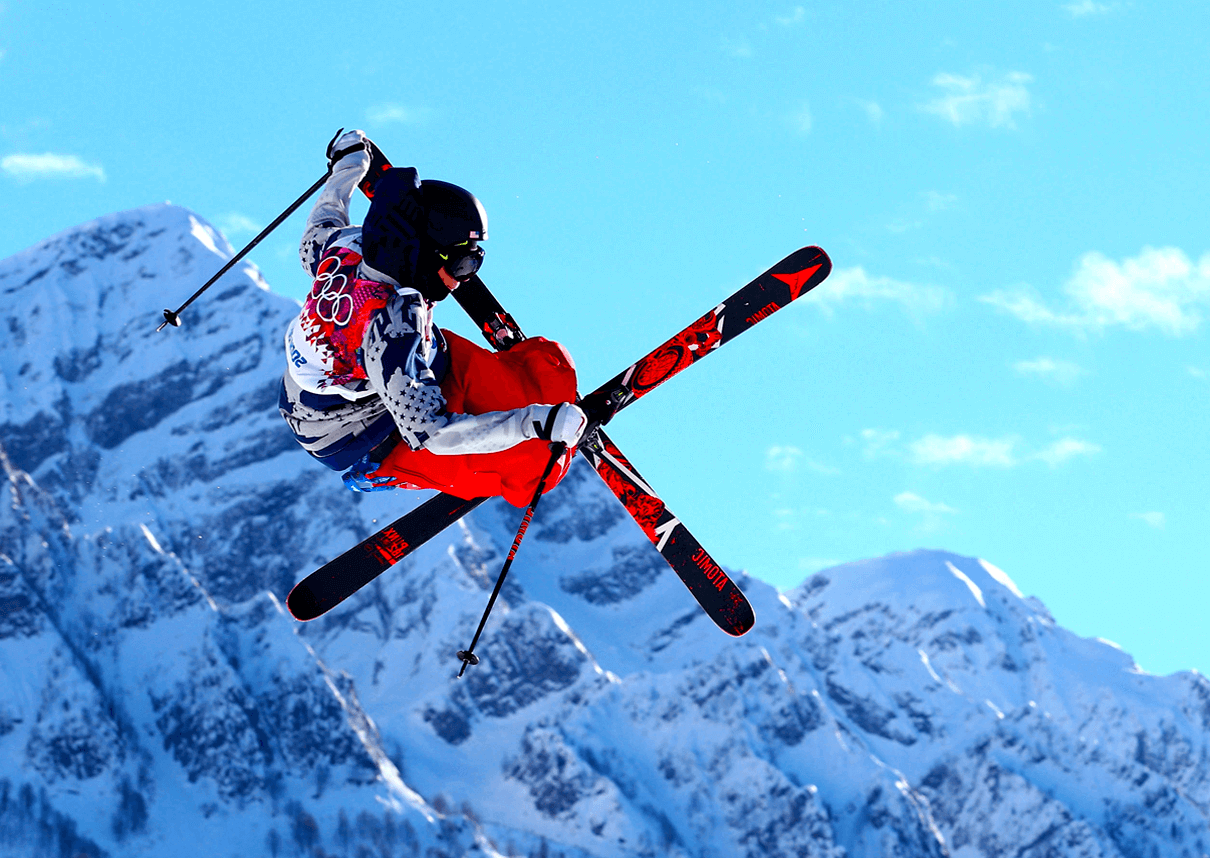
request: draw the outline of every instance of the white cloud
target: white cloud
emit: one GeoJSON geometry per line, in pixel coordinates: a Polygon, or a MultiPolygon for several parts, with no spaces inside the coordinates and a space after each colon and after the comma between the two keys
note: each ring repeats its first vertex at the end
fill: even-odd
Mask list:
{"type": "Polygon", "coordinates": [[[949,293],[938,287],[915,284],[886,277],[868,275],[862,266],[834,271],[826,283],[814,291],[812,304],[830,313],[838,306],[853,303],[868,309],[885,302],[897,302],[911,315],[916,316],[941,310],[949,303],[949,293]]]}
{"type": "Polygon", "coordinates": [[[700,86],[696,86],[691,90],[702,99],[708,102],[719,105],[725,105],[731,100],[726,92],[721,89],[700,86]]]}
{"type": "Polygon", "coordinates": [[[1056,467],[1077,456],[1087,456],[1099,453],[1102,449],[1099,445],[1079,439],[1067,437],[1057,440],[1047,447],[1033,454],[1030,458],[1045,462],[1052,467],[1056,467]]]}
{"type": "Polygon", "coordinates": [[[801,450],[792,446],[773,446],[767,449],[765,459],[765,466],[766,470],[785,473],[790,473],[796,471],[803,454],[801,450]]]}
{"type": "Polygon", "coordinates": [[[893,502],[901,509],[908,513],[921,516],[919,528],[924,531],[935,531],[941,527],[943,516],[956,514],[957,510],[943,503],[930,501],[912,492],[904,491],[893,498],[893,502]]]}
{"type": "Polygon", "coordinates": [[[832,515],[830,511],[822,508],[796,507],[780,507],[772,510],[774,528],[781,531],[796,531],[805,523],[809,523],[813,520],[824,518],[828,518],[832,515]]]}
{"type": "Polygon", "coordinates": [[[1195,263],[1179,248],[1146,248],[1138,256],[1118,262],[1096,252],[1085,253],[1063,288],[1067,300],[1064,308],[1052,309],[1034,291],[1024,287],[993,292],[980,299],[1030,324],[1057,327],[1079,332],[1098,331],[1117,326],[1140,331],[1154,329],[1173,336],[1188,334],[1200,327],[1204,307],[1210,303],[1210,252],[1195,263]]]}
{"type": "Polygon", "coordinates": [[[1151,512],[1137,513],[1132,514],[1131,518],[1139,519],[1155,529],[1164,529],[1166,522],[1166,518],[1163,512],[1152,511],[1151,512]]]}
{"type": "Polygon", "coordinates": [[[805,467],[817,473],[830,476],[838,474],[840,470],[807,458],[799,448],[789,445],[773,445],[766,450],[765,461],[765,470],[789,474],[799,471],[800,467],[805,467]]]}
{"type": "Polygon", "coordinates": [[[1205,369],[1194,366],[1188,366],[1187,370],[1190,375],[1195,378],[1204,380],[1210,378],[1210,374],[1205,369]]]}
{"type": "MultiPolygon", "coordinates": [[[[928,190],[919,194],[925,210],[929,212],[939,212],[952,208],[956,205],[958,198],[955,194],[945,193],[933,190],[928,190]]],[[[893,233],[901,234],[914,229],[920,229],[926,225],[926,219],[920,217],[917,207],[913,207],[912,211],[895,219],[887,224],[887,229],[893,233]]]]}
{"type": "Polygon", "coordinates": [[[724,52],[730,56],[743,59],[750,58],[755,54],[749,41],[745,38],[735,39],[724,37],[722,40],[722,48],[724,52]]]}
{"type": "Polygon", "coordinates": [[[893,447],[900,437],[900,432],[893,430],[865,429],[860,432],[860,437],[864,444],[863,454],[868,458],[874,458],[892,451],[893,447]]]}
{"type": "Polygon", "coordinates": [[[1109,4],[1094,2],[1094,0],[1079,0],[1079,2],[1072,2],[1065,4],[1061,7],[1074,18],[1105,14],[1112,10],[1114,4],[1109,4]]]}
{"type": "Polygon", "coordinates": [[[901,234],[914,229],[922,228],[925,223],[921,220],[914,220],[910,218],[899,218],[887,224],[887,229],[891,232],[897,234],[901,234]]]}
{"type": "Polygon", "coordinates": [[[1018,361],[1012,365],[1014,370],[1020,375],[1033,376],[1065,386],[1071,386],[1085,372],[1080,366],[1072,362],[1042,356],[1032,360],[1018,361]]]}
{"type": "Polygon", "coordinates": [[[944,437],[934,434],[929,434],[911,443],[908,448],[912,459],[916,464],[935,465],[963,464],[974,466],[1012,467],[1019,462],[1015,450],[1019,440],[1015,438],[988,439],[962,435],[944,437]]]}
{"type": "Polygon", "coordinates": [[[228,237],[244,234],[257,234],[263,229],[263,225],[245,215],[238,213],[228,213],[217,220],[218,228],[228,237]]]}
{"type": "Polygon", "coordinates": [[[788,508],[780,508],[773,510],[773,514],[775,521],[775,528],[780,531],[792,531],[798,529],[799,523],[799,516],[796,510],[788,508]]]}
{"type": "Polygon", "coordinates": [[[429,113],[427,109],[409,107],[393,103],[385,103],[368,108],[366,112],[367,121],[372,125],[393,124],[421,124],[428,119],[429,113]]]}
{"type": "Polygon", "coordinates": [[[880,124],[886,113],[879,103],[872,101],[857,100],[857,104],[862,108],[870,122],[876,125],[880,124]]]}
{"type": "MultiPolygon", "coordinates": [[[[1014,468],[1028,463],[1041,462],[1055,468],[1077,457],[1094,455],[1103,451],[1099,445],[1076,437],[1065,436],[1044,447],[1031,449],[1019,436],[1013,435],[991,438],[962,434],[946,436],[931,432],[910,442],[900,443],[901,433],[895,430],[865,429],[859,433],[866,459],[885,458],[905,460],[915,465],[941,467],[958,465],[976,468],[1014,468]]],[[[854,443],[850,438],[845,443],[854,443]]]]}
{"type": "Polygon", "coordinates": [[[943,503],[929,501],[914,493],[905,491],[893,498],[894,503],[905,511],[913,513],[936,514],[953,514],[958,511],[943,503]]]}
{"type": "Polygon", "coordinates": [[[930,190],[922,194],[926,207],[930,211],[943,211],[953,208],[956,204],[958,199],[956,195],[951,193],[946,193],[930,190]]]}
{"type": "Polygon", "coordinates": [[[802,23],[806,17],[806,9],[802,6],[796,6],[791,12],[784,16],[776,16],[775,20],[777,24],[787,27],[802,23]]]}
{"type": "Polygon", "coordinates": [[[796,130],[805,135],[811,132],[813,124],[813,117],[809,105],[804,102],[797,111],[791,115],[790,120],[796,130]]]}
{"type": "Polygon", "coordinates": [[[1012,468],[1028,462],[1037,461],[1056,467],[1076,457],[1094,455],[1102,450],[1099,445],[1073,437],[1062,438],[1043,448],[1032,452],[1020,451],[1021,441],[1018,437],[984,438],[962,434],[946,437],[930,433],[908,445],[910,460],[915,464],[935,466],[964,465],[974,467],[1012,468]]]}
{"type": "Polygon", "coordinates": [[[947,271],[954,271],[956,266],[938,256],[934,255],[926,256],[916,257],[914,261],[920,265],[936,268],[947,271]]]}
{"type": "Polygon", "coordinates": [[[1011,72],[995,80],[985,81],[977,72],[969,77],[946,73],[937,73],[932,82],[943,94],[921,106],[922,110],[942,117],[957,127],[974,124],[983,124],[992,127],[1016,128],[1012,117],[1017,113],[1029,113],[1032,99],[1026,85],[1032,81],[1032,76],[1021,72],[1011,72]]]}
{"type": "Polygon", "coordinates": [[[0,159],[0,170],[19,181],[26,182],[47,178],[92,178],[104,182],[106,178],[103,168],[97,165],[88,164],[75,155],[43,154],[12,154],[0,159]]]}

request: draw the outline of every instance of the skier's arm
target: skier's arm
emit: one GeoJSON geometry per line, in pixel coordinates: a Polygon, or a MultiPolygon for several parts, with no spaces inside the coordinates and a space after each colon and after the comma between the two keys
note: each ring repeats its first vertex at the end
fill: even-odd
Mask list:
{"type": "Polygon", "coordinates": [[[432,371],[421,353],[425,342],[418,310],[419,296],[411,299],[396,295],[384,309],[375,313],[367,326],[362,344],[362,361],[370,387],[380,398],[392,417],[406,444],[413,449],[419,449],[430,436],[445,423],[445,401],[432,371]]]}
{"type": "Polygon", "coordinates": [[[310,277],[316,276],[316,269],[328,244],[343,230],[349,227],[349,205],[357,186],[365,176],[370,166],[370,153],[364,146],[366,139],[362,131],[354,130],[342,135],[331,147],[330,154],[350,150],[334,164],[331,174],[310,213],[300,245],[300,258],[303,268],[310,277]]]}
{"type": "Polygon", "coordinates": [[[413,450],[424,448],[437,455],[448,455],[499,452],[529,439],[558,440],[574,444],[587,421],[575,406],[533,405],[524,408],[472,415],[446,412],[444,398],[433,374],[420,353],[424,343],[418,313],[419,295],[413,301],[399,295],[384,310],[376,314],[367,329],[363,344],[363,361],[371,387],[377,392],[393,419],[404,441],[413,450]]]}

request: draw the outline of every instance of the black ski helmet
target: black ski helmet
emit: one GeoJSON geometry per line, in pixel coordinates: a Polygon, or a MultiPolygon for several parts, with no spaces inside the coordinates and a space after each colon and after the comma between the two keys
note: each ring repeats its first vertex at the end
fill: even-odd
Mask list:
{"type": "Polygon", "coordinates": [[[430,300],[440,300],[448,295],[450,290],[439,273],[441,269],[460,282],[469,279],[479,270],[485,252],[478,242],[487,238],[487,215],[480,201],[467,190],[451,183],[435,180],[423,180],[420,190],[425,211],[424,242],[420,256],[417,288],[430,300]]]}
{"type": "Polygon", "coordinates": [[[375,183],[373,200],[362,227],[363,258],[368,266],[392,278],[404,286],[415,288],[432,301],[440,300],[450,294],[437,273],[444,266],[457,279],[468,279],[478,268],[484,253],[477,242],[487,238],[487,217],[482,205],[469,191],[450,183],[433,180],[420,181],[414,168],[391,168],[375,183]]]}
{"type": "Polygon", "coordinates": [[[441,249],[456,246],[468,241],[482,241],[488,238],[488,225],[486,212],[478,199],[467,190],[451,183],[435,180],[423,180],[420,190],[427,214],[426,235],[432,247],[441,249]]]}

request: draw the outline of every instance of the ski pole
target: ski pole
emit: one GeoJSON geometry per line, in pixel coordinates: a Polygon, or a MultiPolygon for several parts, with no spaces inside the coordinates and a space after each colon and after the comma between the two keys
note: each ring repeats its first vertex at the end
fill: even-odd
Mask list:
{"type": "MultiPolygon", "coordinates": [[[[324,175],[296,200],[246,246],[227,263],[183,304],[175,312],[166,308],[163,312],[165,321],[158,326],[157,332],[164,329],[169,323],[178,328],[182,323],[178,315],[228,271],[300,206],[328,180],[336,163],[342,155],[347,154],[347,151],[332,154],[330,165],[324,175]]],[[[344,129],[338,131],[329,144],[329,153],[331,148],[344,129]]]]}
{"type": "Polygon", "coordinates": [[[553,467],[566,450],[566,445],[560,442],[552,445],[552,454],[538,483],[533,499],[526,510],[510,550],[471,643],[467,649],[456,654],[463,662],[457,677],[462,676],[467,666],[479,664],[479,658],[473,652],[500,591],[523,538],[531,521],[553,467]]]}
{"type": "Polygon", "coordinates": [[[156,328],[157,332],[163,329],[169,324],[179,328],[182,324],[178,315],[236,264],[264,238],[278,226],[317,190],[326,182],[331,173],[330,170],[284,211],[267,227],[227,263],[183,304],[175,312],[166,308],[163,312],[165,321],[156,328]]]}

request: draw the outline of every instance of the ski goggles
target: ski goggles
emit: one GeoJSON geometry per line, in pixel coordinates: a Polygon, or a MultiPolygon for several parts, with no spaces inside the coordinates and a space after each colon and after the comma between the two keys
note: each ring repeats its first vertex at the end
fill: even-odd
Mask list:
{"type": "Polygon", "coordinates": [[[472,277],[480,269],[484,255],[484,249],[474,241],[467,241],[455,246],[444,248],[437,251],[438,258],[441,262],[441,266],[452,277],[460,282],[464,282],[472,277]]]}

